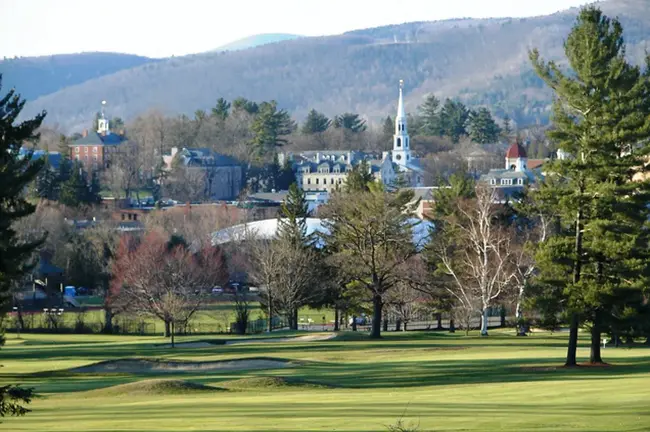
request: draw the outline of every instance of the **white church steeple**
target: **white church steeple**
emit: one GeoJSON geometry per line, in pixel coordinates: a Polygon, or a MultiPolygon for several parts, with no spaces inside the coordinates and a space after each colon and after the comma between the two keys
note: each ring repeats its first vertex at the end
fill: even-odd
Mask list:
{"type": "Polygon", "coordinates": [[[106,104],[106,101],[102,101],[102,108],[100,116],[97,123],[97,133],[101,134],[102,135],[106,135],[110,134],[110,127],[109,120],[106,118],[104,109],[106,104]]]}
{"type": "Polygon", "coordinates": [[[403,96],[403,89],[404,81],[400,80],[399,96],[397,113],[395,121],[395,131],[392,155],[393,162],[399,166],[400,170],[404,170],[411,158],[409,137],[407,129],[407,118],[404,107],[403,96]]]}

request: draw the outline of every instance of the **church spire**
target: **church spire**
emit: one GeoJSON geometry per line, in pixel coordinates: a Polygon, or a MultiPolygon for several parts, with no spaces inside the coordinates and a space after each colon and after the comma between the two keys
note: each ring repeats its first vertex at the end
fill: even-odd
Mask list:
{"type": "Polygon", "coordinates": [[[395,121],[395,131],[392,155],[393,162],[399,166],[401,171],[408,165],[410,161],[409,138],[407,130],[407,118],[404,107],[403,96],[403,91],[404,81],[400,80],[399,94],[397,114],[395,121]]]}

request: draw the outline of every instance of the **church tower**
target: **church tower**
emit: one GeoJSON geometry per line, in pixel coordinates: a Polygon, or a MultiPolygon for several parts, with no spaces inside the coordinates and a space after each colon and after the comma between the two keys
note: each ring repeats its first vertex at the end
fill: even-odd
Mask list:
{"type": "Polygon", "coordinates": [[[395,132],[392,153],[392,161],[399,166],[400,171],[404,171],[409,163],[411,158],[410,151],[410,141],[407,129],[407,117],[404,109],[403,94],[403,89],[404,81],[400,80],[399,96],[397,114],[395,121],[395,132]]]}
{"type": "Polygon", "coordinates": [[[106,135],[110,134],[110,126],[109,121],[105,116],[105,109],[106,101],[102,101],[102,108],[100,116],[98,120],[97,126],[97,132],[101,135],[106,135]]]}

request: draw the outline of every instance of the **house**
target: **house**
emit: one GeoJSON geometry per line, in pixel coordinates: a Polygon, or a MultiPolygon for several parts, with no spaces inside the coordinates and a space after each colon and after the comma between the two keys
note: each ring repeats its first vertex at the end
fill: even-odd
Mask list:
{"type": "Polygon", "coordinates": [[[279,160],[282,165],[287,160],[292,163],[298,185],[305,191],[316,191],[329,193],[341,187],[345,184],[348,175],[354,167],[364,162],[368,165],[368,169],[376,181],[380,182],[387,186],[392,186],[399,182],[414,187],[423,185],[424,173],[420,166],[419,160],[411,153],[406,114],[403,99],[403,81],[400,81],[397,115],[395,121],[395,133],[393,137],[392,151],[385,151],[381,155],[369,152],[346,150],[332,150],[306,151],[295,154],[291,153],[279,154],[279,160]]]}
{"type": "Polygon", "coordinates": [[[97,122],[98,126],[96,131],[83,130],[82,137],[69,144],[71,159],[82,163],[86,168],[99,169],[108,168],[110,165],[111,157],[118,152],[120,147],[126,140],[123,130],[118,133],[112,133],[110,126],[110,122],[105,116],[103,110],[97,122]]]}
{"type": "MultiPolygon", "coordinates": [[[[288,194],[288,191],[274,191],[266,193],[264,192],[248,195],[247,201],[260,206],[273,207],[280,207],[285,200],[288,194]]],[[[309,191],[305,193],[305,198],[308,207],[308,211],[312,214],[316,213],[319,207],[327,202],[329,197],[327,192],[309,191]]]]}
{"type": "Polygon", "coordinates": [[[485,183],[497,189],[499,196],[505,199],[515,194],[523,191],[525,187],[533,184],[542,176],[541,169],[541,164],[536,159],[532,169],[529,163],[526,150],[518,140],[508,148],[505,157],[505,169],[492,169],[486,174],[480,177],[480,181],[485,183]]]}
{"type": "Polygon", "coordinates": [[[205,176],[205,191],[207,196],[214,200],[228,200],[238,197],[243,187],[243,172],[241,164],[234,158],[221,154],[217,153],[210,149],[204,148],[181,148],[173,147],[170,153],[163,155],[163,160],[166,170],[171,172],[176,164],[185,168],[191,171],[200,173],[205,176]]]}

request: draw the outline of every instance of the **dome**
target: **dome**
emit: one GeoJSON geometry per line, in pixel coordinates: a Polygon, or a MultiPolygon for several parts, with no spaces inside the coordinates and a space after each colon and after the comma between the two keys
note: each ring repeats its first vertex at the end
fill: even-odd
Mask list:
{"type": "Polygon", "coordinates": [[[514,142],[508,149],[506,154],[506,158],[510,159],[523,158],[527,158],[527,153],[525,149],[519,142],[514,142]]]}

